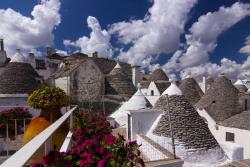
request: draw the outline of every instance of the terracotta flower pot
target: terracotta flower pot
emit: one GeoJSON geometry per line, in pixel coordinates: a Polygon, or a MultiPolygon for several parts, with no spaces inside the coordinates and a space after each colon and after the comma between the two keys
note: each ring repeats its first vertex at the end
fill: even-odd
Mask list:
{"type": "MultiPolygon", "coordinates": [[[[43,109],[41,112],[40,116],[33,119],[28,126],[28,127],[25,132],[23,140],[24,144],[26,144],[32,139],[40,133],[50,125],[53,124],[56,120],[62,116],[61,111],[60,113],[60,108],[54,108],[50,109],[43,109]]],[[[65,138],[69,130],[67,123],[64,123],[52,136],[52,145],[56,150],[60,150],[61,145],[62,145],[65,138]]],[[[40,162],[41,161],[43,156],[44,156],[44,146],[42,146],[32,158],[31,157],[30,163],[40,162]]]]}

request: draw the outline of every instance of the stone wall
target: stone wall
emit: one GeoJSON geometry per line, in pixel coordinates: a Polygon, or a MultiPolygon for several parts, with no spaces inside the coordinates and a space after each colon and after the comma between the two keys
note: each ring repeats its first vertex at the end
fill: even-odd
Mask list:
{"type": "Polygon", "coordinates": [[[239,97],[239,101],[241,108],[242,111],[249,110],[250,108],[250,94],[240,93],[239,97]]]}
{"type": "Polygon", "coordinates": [[[102,97],[104,93],[104,77],[102,73],[96,65],[90,60],[82,63],[75,71],[71,72],[70,77],[70,92],[71,102],[73,103],[77,103],[81,102],[88,101],[92,102],[101,101],[102,97]]]}

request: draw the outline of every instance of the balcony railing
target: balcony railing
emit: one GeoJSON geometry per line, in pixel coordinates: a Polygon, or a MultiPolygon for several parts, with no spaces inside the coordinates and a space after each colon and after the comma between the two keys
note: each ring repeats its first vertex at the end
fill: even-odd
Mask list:
{"type": "MultiPolygon", "coordinates": [[[[73,112],[77,110],[79,108],[76,106],[64,114],[64,115],[34,138],[28,143],[25,145],[13,155],[6,160],[2,165],[1,163],[1,167],[21,167],[25,165],[36,151],[44,144],[45,146],[45,154],[46,154],[52,150],[52,145],[51,141],[53,133],[69,118],[70,118],[70,128],[72,128],[73,124],[73,112]]],[[[62,147],[60,151],[67,151],[67,149],[69,149],[71,141],[72,134],[73,133],[69,132],[62,147]]]]}
{"type": "MultiPolygon", "coordinates": [[[[5,137],[2,136],[2,138],[0,138],[5,140],[5,142],[1,143],[3,148],[5,148],[6,149],[2,150],[4,155],[9,156],[9,152],[11,151],[11,152],[15,150],[10,150],[10,147],[9,147],[13,142],[16,143],[18,137],[20,137],[19,135],[23,134],[27,124],[28,123],[30,122],[31,118],[26,118],[22,119],[8,119],[5,124],[6,132],[5,137]],[[11,137],[10,136],[10,131],[12,131],[11,137]],[[14,140],[11,139],[15,138],[14,139],[14,140]],[[13,126],[14,124],[14,128],[13,126]],[[13,129],[10,129],[11,128],[13,129]]],[[[20,144],[19,142],[18,144],[20,144]]]]}

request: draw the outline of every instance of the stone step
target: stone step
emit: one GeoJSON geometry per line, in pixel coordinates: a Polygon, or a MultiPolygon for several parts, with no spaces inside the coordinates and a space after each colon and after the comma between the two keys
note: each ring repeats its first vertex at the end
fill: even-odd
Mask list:
{"type": "Polygon", "coordinates": [[[247,160],[235,161],[233,161],[230,165],[233,167],[249,167],[250,165],[250,159],[247,160]]]}
{"type": "Polygon", "coordinates": [[[244,160],[234,161],[229,164],[221,166],[219,167],[250,167],[250,159],[248,159],[244,160]]]}

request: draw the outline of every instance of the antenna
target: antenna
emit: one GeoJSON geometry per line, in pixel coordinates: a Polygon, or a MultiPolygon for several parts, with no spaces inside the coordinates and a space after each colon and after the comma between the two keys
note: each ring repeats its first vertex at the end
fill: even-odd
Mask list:
{"type": "Polygon", "coordinates": [[[167,106],[165,107],[167,107],[165,111],[165,114],[167,114],[169,122],[170,131],[172,140],[172,145],[174,158],[175,160],[176,158],[175,144],[173,143],[175,143],[173,130],[171,118],[170,113],[169,98],[167,94],[166,96],[167,106]]]}

